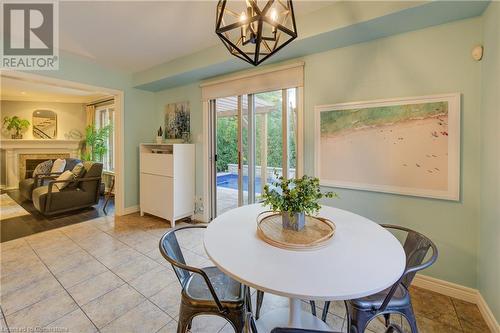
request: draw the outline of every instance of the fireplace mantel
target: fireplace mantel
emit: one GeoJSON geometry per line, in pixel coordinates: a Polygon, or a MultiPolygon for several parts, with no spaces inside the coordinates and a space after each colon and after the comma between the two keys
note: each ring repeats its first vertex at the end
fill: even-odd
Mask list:
{"type": "Polygon", "coordinates": [[[54,148],[73,149],[77,149],[80,142],[79,140],[58,140],[28,139],[1,139],[0,142],[1,149],[9,150],[10,149],[47,149],[54,148]]]}
{"type": "Polygon", "coordinates": [[[21,179],[20,170],[22,167],[19,163],[27,154],[38,155],[44,155],[44,157],[51,154],[65,154],[70,157],[77,157],[80,140],[65,140],[21,139],[0,139],[0,148],[5,151],[6,186],[9,189],[17,188],[19,180],[21,179]]]}

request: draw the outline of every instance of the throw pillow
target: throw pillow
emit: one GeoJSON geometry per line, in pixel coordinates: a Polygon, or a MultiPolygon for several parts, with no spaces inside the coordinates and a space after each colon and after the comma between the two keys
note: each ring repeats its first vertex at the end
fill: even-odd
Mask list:
{"type": "Polygon", "coordinates": [[[76,178],[79,178],[83,176],[86,170],[85,169],[83,163],[79,162],[79,163],[75,165],[73,169],[71,170],[73,174],[74,174],[76,178]]]}
{"type": "Polygon", "coordinates": [[[58,159],[53,162],[53,163],[51,171],[53,173],[60,173],[64,171],[66,164],[66,160],[64,159],[58,159]]]}
{"type": "MultiPolygon", "coordinates": [[[[75,178],[74,174],[71,171],[67,170],[68,171],[64,171],[56,180],[74,180],[75,178]]],[[[70,184],[69,182],[65,182],[63,183],[55,183],[54,186],[55,186],[60,190],[64,189],[64,188],[70,184]]]]}
{"type": "Polygon", "coordinates": [[[34,171],[33,172],[32,176],[34,179],[36,175],[42,175],[50,173],[53,165],[53,161],[51,160],[47,160],[37,165],[34,171]]]}
{"type": "MultiPolygon", "coordinates": [[[[83,163],[79,162],[79,163],[75,165],[75,166],[71,171],[74,175],[76,180],[82,177],[83,177],[86,171],[84,167],[83,163]]],[[[78,182],[73,182],[68,185],[68,188],[77,188],[79,184],[78,182]]]]}

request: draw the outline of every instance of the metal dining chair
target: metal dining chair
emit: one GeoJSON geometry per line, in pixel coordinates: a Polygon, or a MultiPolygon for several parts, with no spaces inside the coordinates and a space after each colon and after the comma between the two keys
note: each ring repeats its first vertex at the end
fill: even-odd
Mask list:
{"type": "Polygon", "coordinates": [[[226,275],[216,267],[195,268],[186,264],[183,254],[176,235],[181,232],[185,232],[190,229],[206,228],[205,224],[198,226],[185,226],[172,229],[165,233],[162,237],[159,244],[160,251],[163,257],[171,264],[182,287],[177,333],[184,333],[191,327],[192,319],[199,314],[211,314],[220,316],[229,321],[237,333],[243,332],[245,321],[245,315],[249,310],[250,293],[248,288],[226,275]]]}
{"type": "MultiPolygon", "coordinates": [[[[404,227],[392,225],[380,225],[394,232],[403,232],[404,241],[403,246],[406,256],[406,267],[403,274],[393,286],[373,295],[357,299],[346,301],[347,314],[350,319],[351,333],[363,333],[370,321],[377,316],[383,315],[385,319],[385,324],[388,332],[401,331],[400,327],[396,325],[391,325],[390,320],[391,314],[400,314],[408,321],[412,333],[417,333],[418,330],[412,306],[408,287],[409,288],[416,273],[429,267],[437,260],[438,252],[436,245],[427,237],[415,231],[404,227]],[[432,249],[432,255],[428,257],[429,249],[432,249]]],[[[326,302],[323,309],[322,316],[324,322],[328,313],[330,302],[326,302]]]]}

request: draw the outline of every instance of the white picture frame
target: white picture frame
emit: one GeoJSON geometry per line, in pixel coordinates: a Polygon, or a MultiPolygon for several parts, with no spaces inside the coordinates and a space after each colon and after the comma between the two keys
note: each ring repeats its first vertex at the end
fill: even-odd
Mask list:
{"type": "MultiPolygon", "coordinates": [[[[320,179],[320,184],[325,186],[415,196],[456,201],[460,201],[460,129],[461,97],[460,93],[435,95],[386,99],[314,106],[315,120],[315,176],[320,179]],[[384,155],[395,150],[384,144],[377,145],[371,139],[370,134],[376,140],[375,128],[380,132],[393,126],[403,126],[404,122],[389,122],[383,125],[363,126],[351,125],[346,135],[337,134],[331,135],[331,127],[325,127],[324,131],[329,134],[322,135],[321,124],[321,115],[325,112],[348,111],[351,120],[354,112],[365,109],[372,109],[366,112],[378,112],[372,108],[381,108],[395,106],[405,106],[417,109],[422,105],[429,103],[438,103],[443,101],[447,104],[431,104],[433,105],[447,105],[447,131],[435,134],[431,132],[436,138],[446,135],[447,148],[446,154],[427,156],[436,158],[436,164],[440,158],[440,166],[444,165],[443,158],[447,163],[446,173],[438,168],[424,170],[430,175],[438,177],[430,186],[410,186],[396,182],[383,181],[384,177],[378,177],[378,174],[383,174],[384,155]],[[341,155],[346,167],[337,170],[335,175],[327,174],[335,171],[321,171],[337,161],[337,165],[341,155]],[[368,181],[360,181],[355,178],[368,170],[375,175],[368,181]],[[350,162],[350,156],[356,156],[351,151],[371,156],[359,159],[364,163],[355,163],[359,158],[354,158],[350,162]],[[359,143],[361,131],[365,132],[362,139],[369,144],[355,148],[359,143]],[[348,150],[347,144],[343,145],[347,135],[357,135],[357,140],[350,137],[348,150]],[[322,148],[329,154],[321,154],[322,148]],[[438,189],[433,183],[441,184],[438,189]],[[331,145],[336,149],[327,150],[331,145]],[[371,164],[370,157],[374,159],[371,164]],[[337,140],[334,135],[339,135],[337,140]],[[373,150],[368,152],[364,149],[373,150]]],[[[415,155],[421,153],[424,146],[419,146],[419,141],[414,138],[422,132],[422,142],[429,142],[428,133],[424,127],[417,128],[415,124],[412,131],[403,132],[400,127],[393,132],[404,133],[412,133],[412,137],[407,140],[408,144],[413,143],[414,149],[406,150],[404,156],[415,151],[415,155]]],[[[409,158],[409,162],[400,164],[401,168],[409,166],[415,167],[419,170],[403,169],[405,174],[414,172],[416,178],[422,177],[422,171],[428,166],[418,164],[409,158]]],[[[433,120],[441,125],[439,116],[435,115],[427,118],[409,118],[406,124],[414,124],[413,121],[433,120]]],[[[325,126],[332,126],[331,116],[329,120],[324,120],[325,126]]],[[[442,138],[439,144],[442,151],[444,142],[442,138]]],[[[400,176],[400,178],[415,181],[410,177],[400,176]]],[[[335,131],[344,131],[335,124],[335,131]]],[[[416,161],[423,156],[415,156],[416,161]]],[[[397,138],[403,142],[405,138],[397,138]]],[[[385,172],[386,180],[389,173],[385,172]]],[[[391,163],[389,157],[386,163],[391,163]]],[[[394,139],[390,135],[388,140],[394,139]]],[[[370,177],[363,174],[363,178],[370,177]]],[[[388,170],[395,167],[391,165],[388,170]]],[[[398,141],[391,144],[397,145],[398,141]]],[[[390,157],[395,157],[394,152],[390,157]]]]}

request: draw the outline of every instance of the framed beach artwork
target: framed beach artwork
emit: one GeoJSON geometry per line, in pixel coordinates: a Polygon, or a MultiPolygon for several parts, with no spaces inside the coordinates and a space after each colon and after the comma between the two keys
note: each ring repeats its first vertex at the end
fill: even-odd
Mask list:
{"type": "Polygon", "coordinates": [[[190,110],[189,101],[167,104],[165,108],[165,139],[169,140],[179,140],[183,139],[187,134],[189,137],[190,129],[190,110]]]}
{"type": "Polygon", "coordinates": [[[329,186],[452,200],[459,200],[460,166],[460,93],[450,94],[326,105],[315,106],[315,172],[322,185],[329,186]]]}

